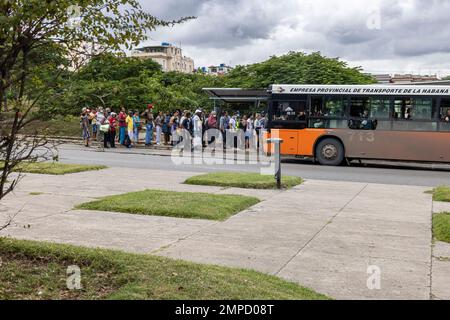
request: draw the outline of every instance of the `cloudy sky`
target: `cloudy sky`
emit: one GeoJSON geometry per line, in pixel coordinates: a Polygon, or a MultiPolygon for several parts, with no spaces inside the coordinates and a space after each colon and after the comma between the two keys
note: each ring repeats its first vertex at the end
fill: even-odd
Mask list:
{"type": "Polygon", "coordinates": [[[172,28],[162,28],[150,34],[150,40],[144,44],[157,44],[164,41],[182,45],[185,54],[195,59],[196,67],[222,63],[235,65],[252,63],[262,61],[273,55],[278,55],[293,51],[303,51],[308,52],[319,51],[328,56],[341,58],[349,62],[351,66],[362,66],[365,71],[378,73],[411,72],[426,74],[450,74],[450,0],[265,0],[140,0],[145,10],[160,18],[171,19],[186,16],[196,16],[196,19],[172,28]]]}

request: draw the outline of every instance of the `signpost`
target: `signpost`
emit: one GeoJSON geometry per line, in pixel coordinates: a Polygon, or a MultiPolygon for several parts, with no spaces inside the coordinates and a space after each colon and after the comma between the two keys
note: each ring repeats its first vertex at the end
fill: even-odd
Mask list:
{"type": "Polygon", "coordinates": [[[274,144],[275,146],[275,178],[277,182],[277,188],[280,189],[282,188],[281,181],[281,144],[284,142],[283,139],[277,138],[269,138],[271,139],[267,139],[267,143],[270,144],[274,144]]]}

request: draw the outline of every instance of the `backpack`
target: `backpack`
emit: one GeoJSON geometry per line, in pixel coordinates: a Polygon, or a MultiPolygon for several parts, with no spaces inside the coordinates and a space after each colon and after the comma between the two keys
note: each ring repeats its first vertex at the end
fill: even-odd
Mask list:
{"type": "Polygon", "coordinates": [[[125,136],[125,137],[123,145],[127,147],[129,147],[132,143],[130,138],[128,134],[125,136]]]}
{"type": "Polygon", "coordinates": [[[185,118],[183,121],[182,125],[184,129],[190,132],[191,130],[191,119],[189,118],[185,118]]]}

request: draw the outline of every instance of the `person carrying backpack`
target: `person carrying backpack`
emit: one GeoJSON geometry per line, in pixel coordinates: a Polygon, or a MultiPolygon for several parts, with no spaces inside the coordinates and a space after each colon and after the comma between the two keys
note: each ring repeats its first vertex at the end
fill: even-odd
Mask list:
{"type": "Polygon", "coordinates": [[[110,117],[109,118],[109,123],[110,127],[109,134],[109,140],[111,148],[116,148],[115,143],[116,134],[116,130],[118,123],[117,118],[117,114],[113,112],[112,112],[110,117]]]}
{"type": "Polygon", "coordinates": [[[138,110],[137,112],[136,110],[133,117],[132,116],[133,122],[133,136],[135,144],[136,146],[139,142],[139,134],[141,127],[141,121],[138,110]]]}
{"type": "Polygon", "coordinates": [[[176,111],[171,119],[169,124],[171,132],[172,138],[172,143],[171,141],[172,146],[176,145],[179,141],[179,136],[178,132],[179,128],[179,111],[176,111]]]}
{"type": "Polygon", "coordinates": [[[170,142],[170,125],[169,127],[170,120],[170,116],[165,114],[162,117],[163,122],[162,123],[162,130],[164,137],[164,145],[168,145],[170,142]]]}
{"type": "Polygon", "coordinates": [[[186,112],[184,119],[182,123],[182,128],[187,131],[192,135],[192,123],[191,114],[190,112],[186,112]]]}

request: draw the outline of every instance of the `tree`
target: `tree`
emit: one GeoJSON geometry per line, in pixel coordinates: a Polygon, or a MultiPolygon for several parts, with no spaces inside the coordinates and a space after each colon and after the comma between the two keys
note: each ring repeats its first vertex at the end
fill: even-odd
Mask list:
{"type": "Polygon", "coordinates": [[[83,107],[107,106],[117,111],[122,105],[128,109],[145,109],[148,103],[153,103],[156,107],[154,111],[172,111],[179,108],[184,108],[192,109],[200,107],[205,108],[211,107],[211,102],[201,89],[213,86],[218,87],[223,86],[223,78],[201,74],[186,74],[178,72],[163,73],[159,64],[150,59],[146,60],[126,57],[120,55],[108,53],[97,56],[84,66],[69,76],[70,81],[63,77],[58,85],[53,88],[51,95],[46,96],[41,106],[41,114],[45,116],[59,114],[64,115],[77,113],[83,107]]]}
{"type": "Polygon", "coordinates": [[[122,106],[131,109],[143,110],[150,101],[156,106],[155,111],[164,111],[168,112],[178,109],[186,109],[193,110],[197,108],[211,109],[214,105],[202,89],[206,87],[225,87],[266,88],[269,84],[280,83],[311,84],[362,84],[375,82],[371,77],[363,74],[359,68],[349,68],[345,62],[335,59],[324,57],[319,53],[308,54],[292,52],[286,55],[278,57],[273,57],[264,62],[246,66],[238,66],[228,75],[224,77],[218,77],[201,73],[187,74],[176,72],[162,73],[160,65],[151,60],[144,60],[129,58],[114,54],[106,54],[100,55],[91,61],[77,72],[72,74],[69,82],[63,77],[60,85],[56,86],[45,102],[45,110],[52,114],[75,114],[83,107],[107,106],[116,110],[122,106]]]}
{"type": "Polygon", "coordinates": [[[118,80],[139,76],[142,72],[146,72],[150,76],[161,71],[161,66],[156,62],[150,59],[141,59],[130,57],[125,57],[122,55],[108,53],[99,55],[91,60],[88,64],[79,70],[76,75],[75,79],[95,81],[118,80]]]}
{"type": "Polygon", "coordinates": [[[447,77],[443,77],[442,80],[450,80],[450,76],[445,76],[447,77]]]}
{"type": "Polygon", "coordinates": [[[279,57],[275,56],[264,62],[245,66],[239,66],[233,69],[227,76],[225,80],[227,86],[232,87],[257,88],[266,88],[272,84],[281,84],[285,83],[294,84],[368,84],[376,82],[372,77],[361,73],[361,68],[352,68],[348,67],[347,63],[336,58],[328,58],[323,56],[318,52],[309,55],[301,52],[290,52],[290,53],[279,57]]]}
{"type": "MultiPolygon", "coordinates": [[[[0,0],[0,162],[0,200],[12,191],[20,180],[20,176],[15,176],[8,182],[11,173],[20,168],[20,164],[25,161],[37,161],[46,157],[36,151],[47,145],[47,140],[35,134],[31,136],[20,135],[25,127],[34,120],[32,114],[39,106],[38,101],[48,90],[42,90],[30,99],[26,96],[27,88],[32,80],[29,76],[32,69],[30,62],[34,53],[54,45],[63,51],[63,55],[72,57],[71,62],[80,65],[80,59],[90,58],[97,53],[89,50],[92,45],[102,51],[118,51],[122,48],[130,48],[137,45],[146,38],[147,32],[153,30],[158,26],[169,26],[191,18],[184,18],[177,21],[163,21],[142,10],[138,0],[81,0],[74,6],[71,0],[0,0]],[[12,114],[4,114],[6,92],[14,88],[17,92],[10,103],[12,107],[12,114]]],[[[53,82],[67,70],[59,66],[48,82],[53,82]]]]}

